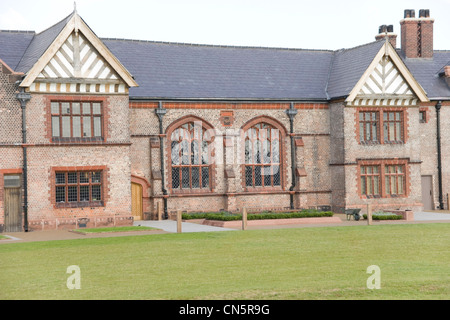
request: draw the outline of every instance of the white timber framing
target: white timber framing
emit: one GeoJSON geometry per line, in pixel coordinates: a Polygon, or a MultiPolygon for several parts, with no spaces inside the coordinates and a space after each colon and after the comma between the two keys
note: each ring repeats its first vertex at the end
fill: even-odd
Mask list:
{"type": "Polygon", "coordinates": [[[385,41],[385,43],[379,51],[360,79],[350,93],[345,101],[347,106],[416,106],[418,102],[428,102],[429,100],[425,91],[421,86],[414,78],[389,41],[385,41]]]}
{"type": "Polygon", "coordinates": [[[26,75],[19,87],[29,88],[31,91],[44,92],[79,93],[127,93],[129,87],[137,87],[138,85],[129,72],[85,23],[75,11],[67,24],[44,53],[26,75]],[[82,61],[81,54],[80,47],[81,44],[89,54],[85,55],[86,60],[82,61]],[[67,50],[66,45],[71,45],[71,50],[67,50]]]}

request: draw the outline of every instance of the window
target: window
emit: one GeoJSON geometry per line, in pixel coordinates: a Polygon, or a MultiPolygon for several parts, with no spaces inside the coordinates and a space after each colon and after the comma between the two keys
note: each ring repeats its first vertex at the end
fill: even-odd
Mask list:
{"type": "Polygon", "coordinates": [[[103,171],[75,171],[73,172],[55,172],[55,198],[57,206],[79,207],[94,206],[103,206],[103,186],[102,179],[103,171]]]}
{"type": "Polygon", "coordinates": [[[378,112],[359,112],[360,140],[362,142],[379,142],[378,136],[379,116],[378,112]]]}
{"type": "Polygon", "coordinates": [[[407,182],[407,160],[393,160],[363,160],[359,166],[359,171],[360,195],[369,198],[374,198],[381,197],[385,198],[390,197],[403,197],[407,196],[407,192],[406,188],[407,182]]]}
{"type": "Polygon", "coordinates": [[[383,112],[384,138],[385,143],[395,142],[399,142],[403,141],[402,126],[402,112],[383,112]]]}
{"type": "Polygon", "coordinates": [[[102,141],[103,132],[102,123],[102,104],[99,102],[51,102],[51,117],[52,139],[54,141],[67,141],[71,142],[82,141],[102,141]]]}
{"type": "Polygon", "coordinates": [[[249,128],[245,133],[245,185],[248,187],[277,187],[281,186],[280,136],[280,131],[273,126],[267,123],[261,122],[249,128]]]}
{"type": "Polygon", "coordinates": [[[380,170],[379,166],[361,166],[361,175],[360,173],[361,181],[361,194],[368,196],[380,196],[380,181],[381,179],[380,174],[380,170]]]}
{"type": "Polygon", "coordinates": [[[358,120],[359,126],[359,142],[365,144],[379,144],[403,143],[405,140],[405,134],[404,129],[405,123],[403,110],[397,111],[378,109],[377,111],[367,110],[360,111],[358,120]]]}
{"type": "Polygon", "coordinates": [[[419,113],[419,122],[422,123],[426,123],[427,121],[427,114],[426,110],[420,110],[419,113]]]}
{"type": "Polygon", "coordinates": [[[405,174],[404,165],[385,165],[385,191],[387,195],[393,196],[402,195],[404,194],[405,174]]]}
{"type": "Polygon", "coordinates": [[[211,154],[210,139],[207,129],[202,126],[200,122],[187,122],[174,130],[171,135],[171,180],[172,190],[187,191],[202,191],[210,190],[210,179],[211,171],[210,166],[211,162],[210,157],[211,154]]]}

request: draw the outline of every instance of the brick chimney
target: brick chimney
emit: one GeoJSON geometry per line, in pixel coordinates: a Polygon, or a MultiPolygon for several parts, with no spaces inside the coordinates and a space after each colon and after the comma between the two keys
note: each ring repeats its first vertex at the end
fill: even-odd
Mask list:
{"type": "Polygon", "coordinates": [[[379,33],[375,38],[377,41],[383,39],[387,36],[390,42],[394,48],[396,48],[396,44],[397,34],[393,33],[393,25],[383,25],[379,27],[379,33]]]}
{"type": "Polygon", "coordinates": [[[401,52],[408,58],[433,58],[433,27],[434,19],[430,18],[430,11],[427,9],[420,9],[418,18],[415,17],[415,10],[408,9],[404,11],[404,19],[400,21],[401,29],[401,52]]]}

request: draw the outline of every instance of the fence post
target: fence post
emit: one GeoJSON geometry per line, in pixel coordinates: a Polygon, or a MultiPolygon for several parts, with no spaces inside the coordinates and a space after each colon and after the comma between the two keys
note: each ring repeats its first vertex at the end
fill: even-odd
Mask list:
{"type": "Polygon", "coordinates": [[[182,212],[183,211],[179,210],[177,212],[177,233],[182,233],[182,212]]]}
{"type": "Polygon", "coordinates": [[[243,208],[242,217],[242,230],[246,230],[247,228],[247,212],[246,208],[243,208]]]}
{"type": "Polygon", "coordinates": [[[367,204],[367,221],[368,225],[372,225],[372,206],[371,204],[367,204]]]}

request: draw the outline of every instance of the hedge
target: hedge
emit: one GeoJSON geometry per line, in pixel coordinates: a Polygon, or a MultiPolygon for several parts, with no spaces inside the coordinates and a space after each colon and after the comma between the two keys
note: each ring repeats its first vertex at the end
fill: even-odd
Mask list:
{"type": "MultiPolygon", "coordinates": [[[[372,220],[401,220],[402,218],[402,216],[391,213],[377,213],[379,214],[374,213],[373,215],[372,213],[372,220]]],[[[366,219],[367,219],[367,214],[363,214],[363,218],[366,219]]]]}
{"type": "MultiPolygon", "coordinates": [[[[253,213],[247,215],[247,220],[277,219],[301,218],[314,217],[332,217],[334,212],[328,211],[324,212],[312,210],[304,210],[299,212],[287,212],[275,213],[271,212],[253,213]]],[[[242,220],[242,214],[234,214],[226,212],[219,212],[217,213],[186,213],[182,215],[182,219],[188,220],[191,219],[201,219],[212,220],[227,221],[242,220]]]]}

